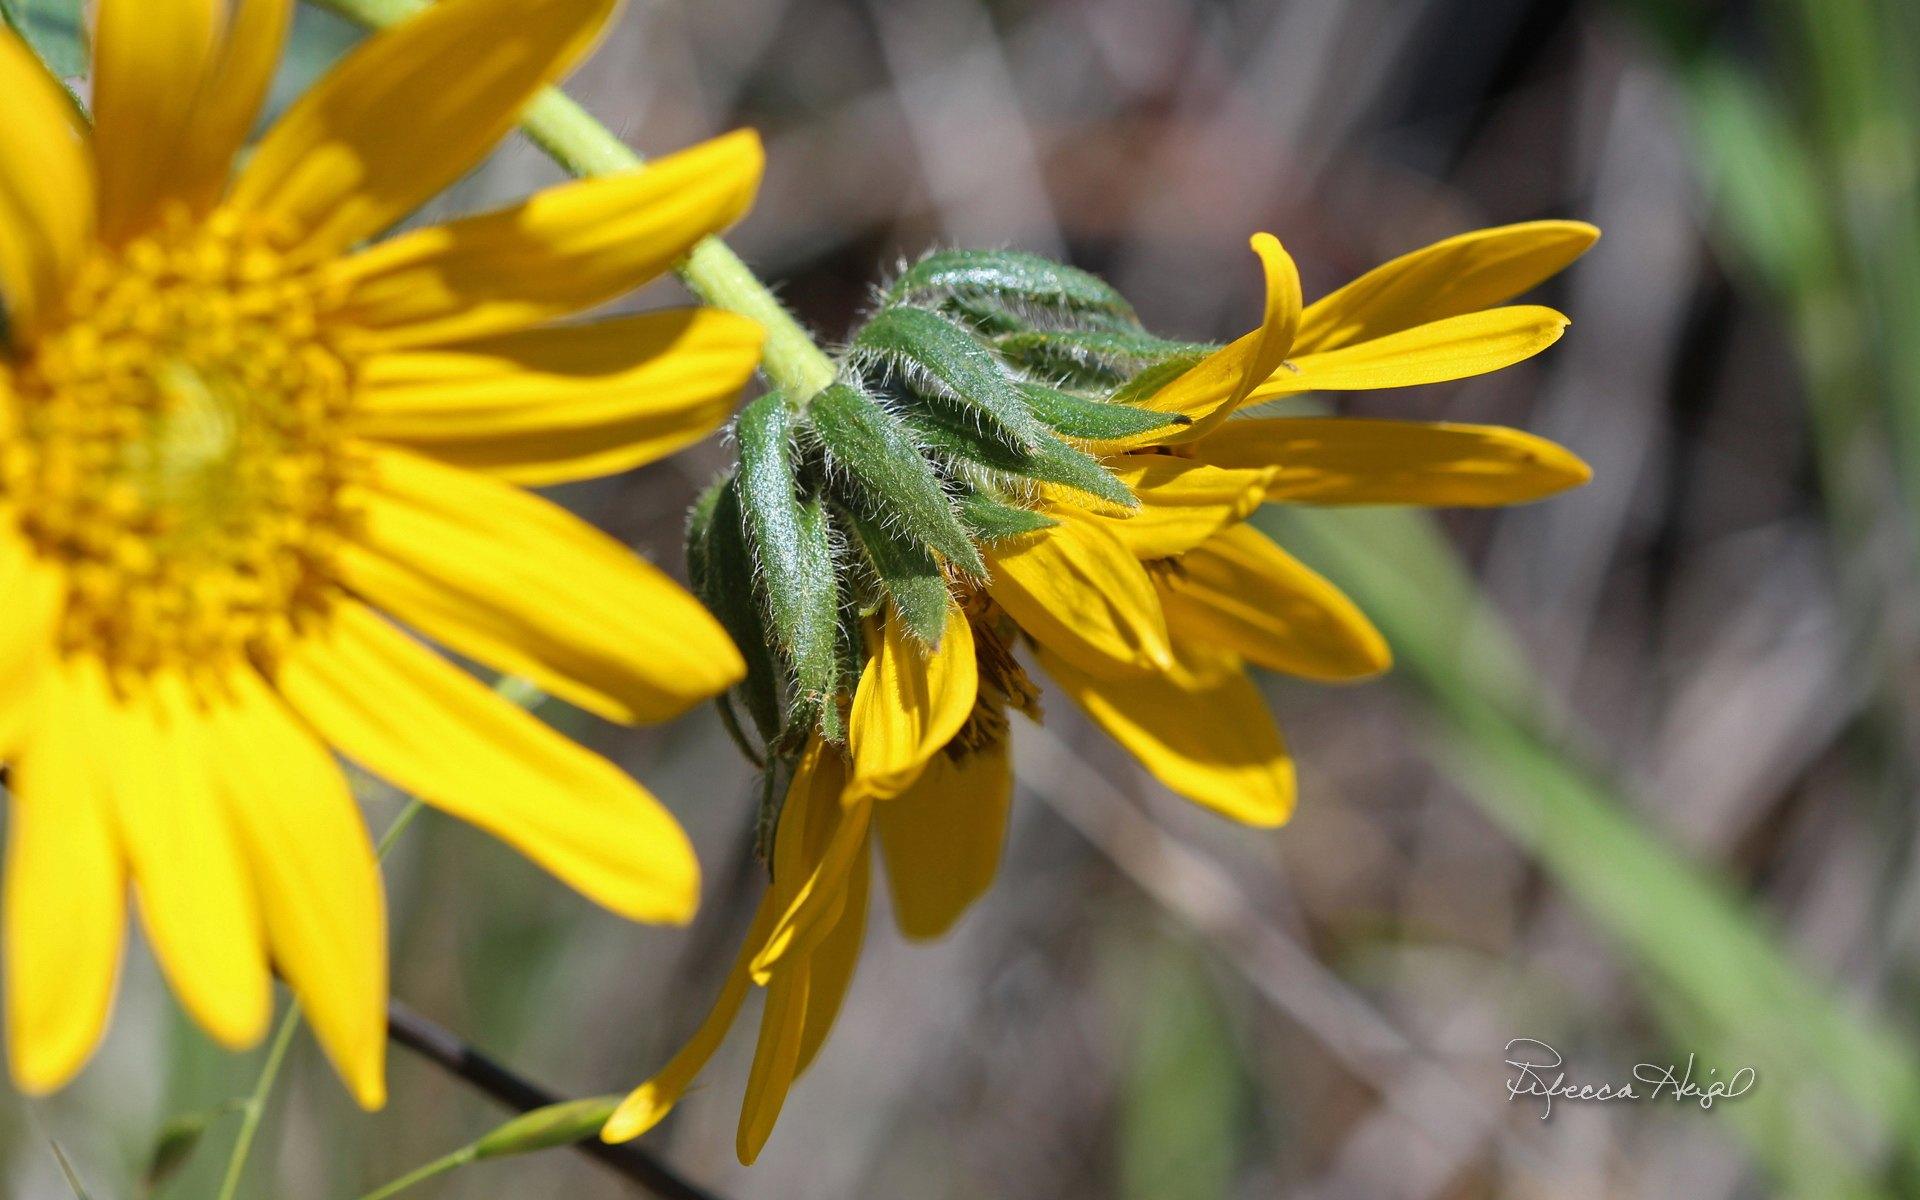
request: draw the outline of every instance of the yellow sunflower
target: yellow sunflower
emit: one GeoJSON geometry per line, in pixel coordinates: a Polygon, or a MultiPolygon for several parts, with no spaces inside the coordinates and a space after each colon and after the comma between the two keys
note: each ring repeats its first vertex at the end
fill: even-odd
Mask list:
{"type": "Polygon", "coordinates": [[[1011,652],[1023,640],[1069,697],[1175,792],[1250,826],[1280,825],[1295,805],[1294,766],[1245,664],[1315,679],[1348,680],[1382,672],[1391,661],[1385,640],[1341,592],[1242,521],[1264,502],[1495,505],[1535,500],[1586,481],[1589,470],[1565,448],[1510,428],[1293,416],[1228,420],[1240,407],[1296,393],[1410,386],[1477,375],[1516,363],[1553,344],[1568,322],[1550,308],[1498,305],[1564,268],[1599,236],[1585,223],[1548,221],[1477,231],[1402,256],[1303,310],[1296,268],[1276,240],[1262,233],[1252,240],[1265,272],[1268,297],[1261,327],[1188,368],[1140,401],[1192,423],[1098,450],[1140,505],[1107,511],[1064,489],[1046,492],[1040,507],[1057,525],[986,547],[991,579],[984,588],[961,588],[940,641],[930,650],[894,615],[868,635],[869,650],[847,722],[847,756],[815,740],[798,766],[777,826],[770,886],[711,1016],[667,1068],[627,1097],[602,1134],[610,1142],[636,1137],[664,1117],[722,1040],[753,984],[768,992],[736,1142],[743,1163],[756,1158],[793,1082],[824,1042],[851,980],[865,926],[872,842],[884,858],[897,924],[909,939],[939,937],[991,883],[999,863],[1013,783],[1007,741],[1009,709],[1038,718],[1037,691],[1011,652]]]}
{"type": "Polygon", "coordinates": [[[292,12],[283,0],[103,0],[99,7],[92,130],[27,49],[0,30],[0,287],[8,329],[0,371],[0,576],[10,610],[0,637],[0,757],[11,771],[4,906],[7,1041],[13,1078],[30,1093],[55,1089],[81,1067],[102,1034],[116,984],[130,883],[158,962],[187,1011],[223,1045],[252,1044],[269,1018],[271,968],[283,975],[360,1103],[382,1102],[386,957],[382,892],[366,832],[331,750],[497,836],[599,903],[635,919],[684,922],[697,903],[697,863],[673,817],[625,774],[504,700],[382,616],[609,719],[663,720],[740,678],[742,660],[714,621],[667,577],[588,525],[520,488],[605,474],[661,457],[722,421],[759,352],[756,327],[723,313],[677,312],[548,326],[634,288],[745,211],[757,184],[762,152],[751,133],[720,138],[631,174],[554,187],[514,207],[358,247],[473,167],[510,128],[529,99],[585,53],[613,0],[449,0],[362,45],[284,115],[230,179],[230,166],[266,92],[292,12]]]}

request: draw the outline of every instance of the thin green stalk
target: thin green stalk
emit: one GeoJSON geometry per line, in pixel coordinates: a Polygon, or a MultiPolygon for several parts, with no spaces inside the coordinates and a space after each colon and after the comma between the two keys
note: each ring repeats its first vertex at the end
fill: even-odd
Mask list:
{"type": "MultiPolygon", "coordinates": [[[[243,1174],[265,1110],[266,1102],[281,1070],[290,1044],[301,1023],[301,1011],[297,1002],[292,999],[276,1030],[253,1090],[241,1107],[241,1122],[216,1200],[235,1200],[243,1174]]],[[[382,861],[399,837],[418,815],[424,806],[418,798],[410,798],[407,804],[389,825],[377,844],[377,855],[382,861]]]]}
{"type": "MultiPolygon", "coordinates": [[[[709,237],[698,243],[676,270],[690,289],[710,305],[751,318],[765,330],[762,365],[769,380],[799,404],[834,382],[835,365],[751,269],[719,237],[709,237]]],[[[643,166],[643,159],[590,114],[556,88],[546,88],[526,107],[521,126],[532,140],[570,173],[582,177],[620,173],[643,166]]],[[[384,28],[426,9],[430,0],[308,0],[313,4],[368,28],[384,28]]]]}
{"type": "Polygon", "coordinates": [[[362,1196],[359,1200],[388,1200],[420,1183],[450,1172],[476,1160],[475,1147],[465,1146],[420,1167],[362,1196]]]}
{"type": "Polygon", "coordinates": [[[301,1021],[298,1002],[291,999],[275,1033],[260,1074],[241,1111],[241,1122],[218,1195],[218,1200],[234,1200],[264,1113],[267,1099],[282,1067],[289,1047],[301,1021]]]}

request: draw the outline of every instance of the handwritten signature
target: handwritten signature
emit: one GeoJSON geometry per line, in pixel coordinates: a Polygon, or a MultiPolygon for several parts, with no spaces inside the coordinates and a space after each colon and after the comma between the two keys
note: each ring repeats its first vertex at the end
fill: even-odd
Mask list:
{"type": "Polygon", "coordinates": [[[1541,1120],[1550,1117],[1554,1100],[1581,1101],[1630,1101],[1668,1099],[1679,1102],[1691,1101],[1709,1111],[1717,1101],[1736,1099],[1752,1089],[1758,1079],[1754,1067],[1742,1067],[1721,1080],[1718,1068],[1707,1068],[1702,1079],[1696,1080],[1696,1056],[1690,1053],[1684,1065],[1641,1063],[1632,1068],[1632,1081],[1606,1082],[1581,1082],[1568,1079],[1561,1054],[1548,1043],[1532,1038],[1516,1038],[1506,1043],[1506,1064],[1516,1072],[1505,1084],[1510,1103],[1525,1096],[1542,1100],[1541,1120]]]}

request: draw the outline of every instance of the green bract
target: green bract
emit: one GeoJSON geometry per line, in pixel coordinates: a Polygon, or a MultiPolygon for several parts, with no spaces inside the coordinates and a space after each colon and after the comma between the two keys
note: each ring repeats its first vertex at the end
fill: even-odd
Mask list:
{"type": "Polygon", "coordinates": [[[947,624],[953,584],[984,578],[983,546],[1046,529],[1057,522],[1039,510],[1044,487],[1069,489],[1096,506],[1131,508],[1138,502],[1096,456],[1100,446],[1189,423],[1186,417],[1113,402],[1117,391],[1143,375],[1171,379],[1210,348],[1156,337],[1142,328],[1126,300],[1094,275],[1021,252],[944,251],[912,264],[881,294],[878,309],[853,333],[834,384],[803,401],[777,390],[746,406],[734,424],[739,465],[697,505],[689,534],[693,586],[747,651],[749,678],[721,703],[729,729],[770,773],[786,766],[811,734],[837,741],[863,658],[864,623],[888,602],[906,629],[929,646],[937,643],[947,624]],[[745,708],[757,738],[748,738],[736,708],[745,708]]]}

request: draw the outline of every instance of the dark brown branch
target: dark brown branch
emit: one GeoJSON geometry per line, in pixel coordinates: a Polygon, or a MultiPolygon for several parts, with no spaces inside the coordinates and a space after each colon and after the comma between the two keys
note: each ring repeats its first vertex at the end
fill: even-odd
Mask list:
{"type": "MultiPolygon", "coordinates": [[[[522,1113],[560,1103],[566,1100],[532,1083],[463,1042],[458,1036],[396,1001],[390,1001],[388,1019],[390,1038],[506,1107],[522,1113]]],[[[664,1200],[721,1200],[715,1194],[684,1179],[650,1153],[635,1144],[608,1145],[592,1137],[574,1144],[574,1148],[664,1200]]]]}

